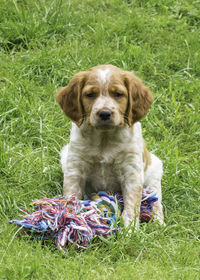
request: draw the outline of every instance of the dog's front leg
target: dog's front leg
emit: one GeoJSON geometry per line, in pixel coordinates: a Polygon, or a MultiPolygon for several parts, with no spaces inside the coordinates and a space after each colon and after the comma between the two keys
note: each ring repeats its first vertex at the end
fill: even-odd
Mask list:
{"type": "Polygon", "coordinates": [[[124,203],[124,209],[122,215],[124,222],[125,226],[130,226],[128,225],[134,226],[136,230],[139,228],[140,208],[141,204],[143,180],[143,176],[142,172],[141,167],[134,168],[129,166],[129,171],[130,172],[126,173],[124,182],[122,186],[122,191],[124,203]]]}
{"type": "Polygon", "coordinates": [[[70,174],[70,172],[65,172],[67,173],[64,173],[63,192],[64,196],[69,196],[73,194],[76,194],[79,199],[81,199],[83,194],[82,192],[83,192],[81,184],[81,176],[76,175],[76,176],[70,174]]]}
{"type": "Polygon", "coordinates": [[[70,144],[69,144],[65,146],[64,146],[61,152],[61,162],[63,174],[64,174],[63,191],[64,196],[69,196],[73,194],[76,194],[79,199],[81,199],[83,194],[84,182],[84,169],[81,167],[85,166],[79,157],[77,157],[77,152],[72,151],[70,144]]]}
{"type": "Polygon", "coordinates": [[[138,184],[136,185],[133,183],[129,183],[123,188],[123,192],[124,208],[122,215],[124,222],[125,226],[130,226],[128,225],[134,226],[136,230],[139,228],[140,208],[141,204],[142,192],[142,186],[138,184]]]}

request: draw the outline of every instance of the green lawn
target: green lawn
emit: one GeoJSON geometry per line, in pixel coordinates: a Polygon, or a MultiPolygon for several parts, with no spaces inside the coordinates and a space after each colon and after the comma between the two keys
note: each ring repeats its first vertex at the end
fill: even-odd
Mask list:
{"type": "Polygon", "coordinates": [[[199,177],[200,163],[200,116],[199,112],[200,92],[200,1],[184,0],[70,0],[0,0],[0,130],[0,222],[0,279],[64,279],[190,279],[200,279],[200,227],[199,223],[200,207],[199,195],[200,191],[199,177]],[[155,99],[147,117],[142,121],[144,134],[149,149],[161,158],[164,164],[163,191],[163,199],[166,227],[161,227],[157,224],[143,225],[137,233],[133,233],[128,237],[123,232],[116,238],[106,242],[95,240],[89,249],[80,251],[72,246],[68,247],[65,255],[56,249],[51,242],[42,243],[18,232],[18,227],[8,224],[9,220],[17,217],[20,212],[18,208],[30,208],[29,203],[34,199],[62,194],[62,174],[59,162],[59,150],[69,139],[70,123],[62,113],[54,97],[56,91],[60,86],[64,86],[76,72],[87,69],[98,64],[110,63],[128,70],[134,70],[152,89],[155,99]]]}

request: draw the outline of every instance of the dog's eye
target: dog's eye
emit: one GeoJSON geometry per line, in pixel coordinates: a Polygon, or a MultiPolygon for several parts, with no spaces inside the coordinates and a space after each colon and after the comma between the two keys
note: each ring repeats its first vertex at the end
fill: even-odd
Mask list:
{"type": "Polygon", "coordinates": [[[119,92],[114,92],[113,96],[116,98],[120,98],[124,96],[124,94],[119,92]]]}
{"type": "Polygon", "coordinates": [[[86,97],[91,98],[91,99],[96,97],[96,93],[92,92],[90,93],[86,93],[86,97]]]}

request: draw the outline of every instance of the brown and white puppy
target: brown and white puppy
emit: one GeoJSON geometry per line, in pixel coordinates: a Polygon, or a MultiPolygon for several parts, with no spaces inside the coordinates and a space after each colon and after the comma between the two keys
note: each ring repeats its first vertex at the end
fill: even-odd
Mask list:
{"type": "Polygon", "coordinates": [[[83,198],[85,194],[102,190],[109,191],[122,191],[124,202],[124,209],[122,215],[126,226],[133,223],[137,229],[139,222],[139,216],[142,192],[142,188],[146,186],[158,195],[158,202],[156,202],[154,208],[155,216],[163,225],[162,199],[161,192],[162,162],[154,155],[148,152],[142,134],[140,119],[145,116],[152,102],[153,98],[151,91],[145,86],[141,80],[132,73],[111,65],[101,65],[92,68],[84,72],[80,72],[74,76],[67,86],[63,88],[57,93],[56,98],[61,107],[67,116],[73,121],[71,134],[69,144],[62,149],[61,156],[61,161],[64,178],[63,192],[66,196],[76,193],[79,198],[83,198]]]}

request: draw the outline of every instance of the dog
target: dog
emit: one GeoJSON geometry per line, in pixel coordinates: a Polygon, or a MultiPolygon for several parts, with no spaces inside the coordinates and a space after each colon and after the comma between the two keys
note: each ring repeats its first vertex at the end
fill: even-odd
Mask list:
{"type": "Polygon", "coordinates": [[[77,73],[71,80],[67,86],[63,88],[56,94],[56,98],[66,116],[72,120],[72,127],[69,144],[64,147],[61,152],[61,163],[64,176],[63,191],[65,196],[75,194],[81,199],[86,195],[93,192],[97,192],[101,190],[110,191],[122,191],[124,202],[124,209],[122,215],[125,226],[133,225],[137,229],[139,225],[139,219],[142,194],[142,189],[146,187],[152,192],[156,193],[158,200],[154,205],[154,215],[160,224],[164,224],[163,217],[161,185],[161,181],[163,169],[161,160],[147,150],[145,142],[142,136],[142,132],[140,120],[146,115],[153,100],[153,96],[150,90],[134,73],[124,70],[112,65],[100,65],[92,68],[87,71],[77,73]]]}

